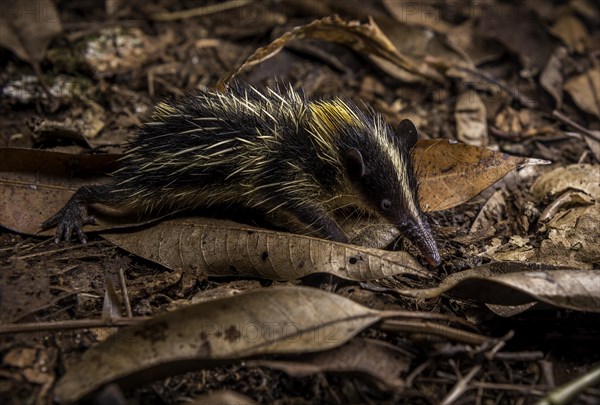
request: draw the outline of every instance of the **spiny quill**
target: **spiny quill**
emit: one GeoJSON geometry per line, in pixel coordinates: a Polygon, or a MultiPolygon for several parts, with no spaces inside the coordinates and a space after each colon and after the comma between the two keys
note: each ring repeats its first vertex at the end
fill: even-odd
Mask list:
{"type": "Polygon", "coordinates": [[[335,241],[348,242],[347,236],[334,219],[334,210],[350,206],[389,221],[417,246],[431,265],[439,265],[440,257],[429,226],[418,204],[418,187],[412,164],[412,151],[418,137],[417,130],[409,120],[402,121],[395,132],[380,115],[367,106],[364,111],[347,99],[310,100],[290,87],[263,90],[237,83],[232,85],[225,93],[206,91],[174,103],[159,103],[151,121],[145,124],[128,146],[122,161],[123,167],[115,172],[110,184],[81,187],[63,209],[43,224],[44,229],[57,225],[55,241],[69,240],[74,231],[82,243],[87,242],[82,227],[93,220],[86,211],[93,202],[116,207],[124,206],[143,212],[162,213],[166,211],[230,205],[254,209],[267,215],[272,221],[293,231],[309,232],[335,241]]]}

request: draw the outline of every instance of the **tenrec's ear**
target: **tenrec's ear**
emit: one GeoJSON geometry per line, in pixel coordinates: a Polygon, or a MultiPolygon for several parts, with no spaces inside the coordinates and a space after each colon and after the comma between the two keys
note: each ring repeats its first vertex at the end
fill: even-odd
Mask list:
{"type": "Polygon", "coordinates": [[[347,150],[345,156],[345,160],[346,170],[350,178],[354,180],[358,180],[365,175],[365,168],[363,159],[362,155],[360,151],[354,148],[347,150]]]}
{"type": "Polygon", "coordinates": [[[401,137],[405,140],[407,145],[410,149],[414,148],[418,139],[418,133],[417,129],[413,123],[408,119],[403,119],[399,124],[396,131],[397,132],[397,136],[401,137]]]}

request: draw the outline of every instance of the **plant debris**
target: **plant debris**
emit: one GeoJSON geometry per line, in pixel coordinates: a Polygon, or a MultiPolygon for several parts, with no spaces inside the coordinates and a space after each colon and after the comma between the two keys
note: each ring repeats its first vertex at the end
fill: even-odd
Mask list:
{"type": "Polygon", "coordinates": [[[2,3],[0,14],[0,371],[0,403],[67,403],[85,397],[101,403],[380,403],[384,404],[549,403],[599,404],[598,355],[600,275],[600,5],[592,0],[462,2],[393,0],[355,2],[294,0],[274,3],[252,1],[68,2],[28,0],[2,3]],[[420,203],[430,224],[443,262],[435,270],[422,267],[418,251],[394,227],[359,212],[340,210],[336,218],[353,243],[347,245],[284,232],[247,212],[167,212],[160,218],[94,205],[89,244],[52,243],[53,229],[41,231],[39,225],[59,209],[80,186],[109,181],[127,142],[160,101],[224,86],[234,78],[260,88],[286,84],[313,97],[339,97],[367,103],[382,113],[394,129],[407,118],[419,129],[420,139],[413,159],[419,182],[420,203]]]}

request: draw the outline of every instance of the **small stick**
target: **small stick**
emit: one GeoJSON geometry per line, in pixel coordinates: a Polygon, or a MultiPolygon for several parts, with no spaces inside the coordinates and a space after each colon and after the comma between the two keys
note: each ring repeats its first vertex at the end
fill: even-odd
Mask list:
{"type": "Polygon", "coordinates": [[[452,389],[440,404],[444,405],[448,405],[454,403],[463,393],[469,389],[469,383],[477,374],[481,370],[482,366],[478,364],[473,367],[467,374],[456,383],[452,389]]]}
{"type": "Polygon", "coordinates": [[[100,328],[106,328],[128,326],[137,324],[150,318],[147,317],[136,317],[134,318],[104,319],[80,320],[73,320],[50,322],[16,323],[18,324],[11,323],[0,325],[0,334],[19,333],[42,332],[77,329],[100,328]]]}
{"type": "Polygon", "coordinates": [[[157,21],[171,21],[181,19],[185,19],[213,14],[228,10],[242,7],[252,2],[252,0],[234,0],[207,6],[199,7],[191,9],[168,13],[158,13],[151,15],[151,19],[157,21]]]}
{"type": "Polygon", "coordinates": [[[600,134],[590,130],[582,126],[569,118],[559,111],[553,109],[552,116],[564,123],[571,126],[582,133],[597,141],[600,141],[600,134]]]}
{"type": "Polygon", "coordinates": [[[126,315],[127,318],[132,318],[132,312],[130,300],[128,294],[127,286],[123,268],[120,265],[118,271],[119,277],[119,281],[121,289],[122,297],[126,315]]]}

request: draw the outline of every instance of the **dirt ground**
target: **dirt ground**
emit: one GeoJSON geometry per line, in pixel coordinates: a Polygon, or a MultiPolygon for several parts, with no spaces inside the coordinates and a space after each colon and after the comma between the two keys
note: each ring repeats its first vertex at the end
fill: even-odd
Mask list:
{"type": "MultiPolygon", "coordinates": [[[[555,389],[595,370],[597,379],[574,397],[547,403],[599,404],[598,353],[600,284],[596,284],[599,266],[598,193],[600,146],[600,8],[593,0],[507,2],[491,1],[477,7],[466,1],[239,1],[160,1],[83,1],[25,2],[15,9],[3,3],[0,50],[0,185],[2,189],[0,241],[0,404],[52,403],[57,382],[91,349],[122,328],[110,327],[110,309],[129,318],[149,317],[212,298],[276,286],[308,286],[340,295],[371,309],[423,311],[458,318],[472,326],[471,331],[493,339],[473,345],[447,332],[397,331],[383,327],[364,328],[356,338],[387,343],[385,350],[402,350],[403,364],[390,358],[378,365],[345,363],[339,352],[328,368],[299,348],[289,360],[295,367],[249,364],[241,356],[154,381],[147,380],[97,401],[113,404],[123,393],[126,403],[263,403],[535,404],[555,389]],[[51,215],[48,200],[58,192],[41,193],[36,187],[67,193],[105,173],[107,167],[160,101],[215,88],[223,76],[236,72],[248,58],[257,62],[239,72],[236,78],[261,88],[287,83],[311,97],[342,97],[371,104],[394,126],[409,117],[425,140],[448,139],[527,159],[489,187],[479,172],[470,180],[457,171],[439,175],[446,191],[459,195],[465,183],[482,184],[478,194],[446,209],[427,213],[443,261],[430,280],[398,276],[382,280],[350,280],[321,274],[285,281],[253,277],[214,277],[195,271],[173,271],[92,231],[87,244],[55,242],[50,234],[35,235],[38,218],[51,215]],[[553,291],[523,289],[520,281],[497,281],[488,273],[477,273],[470,285],[423,298],[401,294],[400,289],[434,288],[449,275],[499,262],[496,273],[526,274],[570,270],[583,275],[553,291]],[[294,29],[335,14],[341,19],[315,31],[305,30],[270,59],[254,52],[294,29]],[[88,171],[70,178],[63,155],[38,154],[53,152],[81,155],[88,171]],[[550,187],[535,182],[557,168],[569,169],[549,177],[550,187]],[[246,397],[203,397],[221,390],[246,397]],[[72,320],[92,322],[86,327],[70,327],[72,320]],[[56,173],[40,162],[58,162],[56,173]],[[307,364],[317,369],[303,374],[298,369],[307,364]],[[382,35],[397,52],[384,49],[382,35]],[[18,325],[28,325],[32,330],[15,332],[18,325]],[[518,305],[540,304],[530,311],[518,305]],[[510,301],[527,293],[528,300],[510,301]]],[[[402,240],[394,245],[418,255],[409,242],[402,240]]],[[[274,352],[255,357],[262,361],[282,359],[274,352]]]]}

